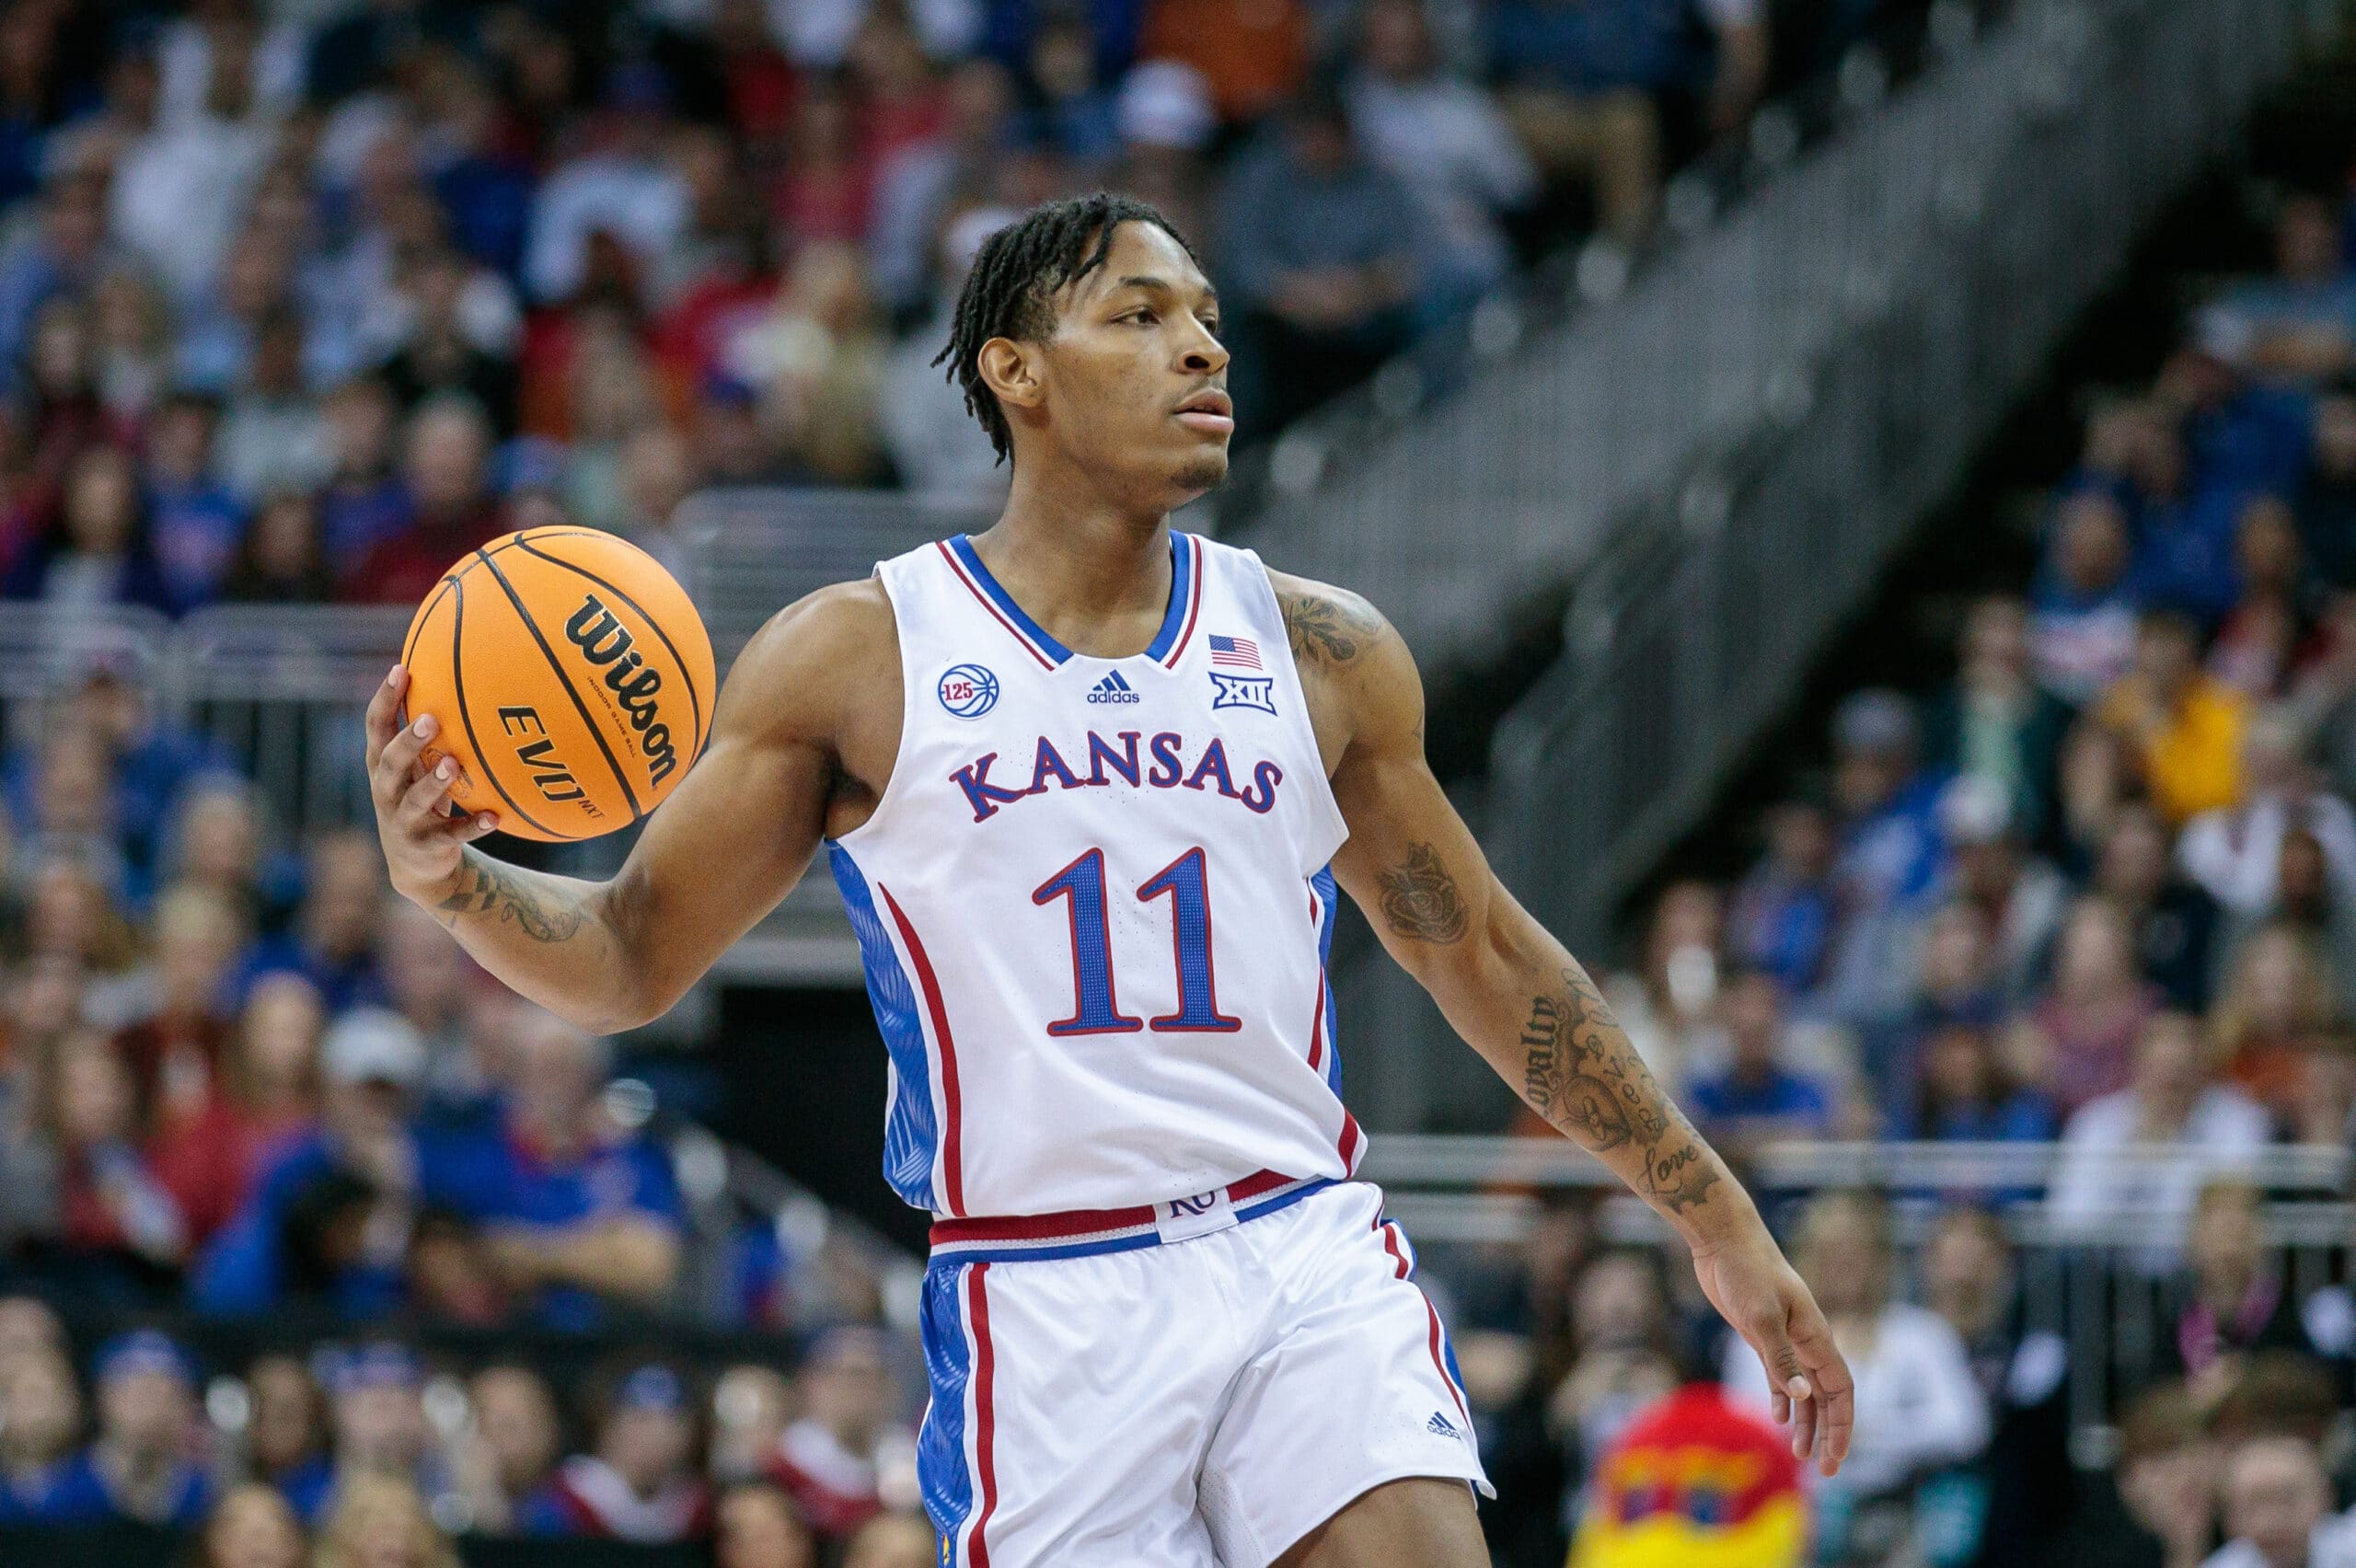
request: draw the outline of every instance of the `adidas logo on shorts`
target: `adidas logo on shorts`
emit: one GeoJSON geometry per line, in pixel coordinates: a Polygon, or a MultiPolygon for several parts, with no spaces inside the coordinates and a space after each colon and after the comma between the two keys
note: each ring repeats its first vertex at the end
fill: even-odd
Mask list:
{"type": "Polygon", "coordinates": [[[1426,1430],[1434,1434],[1461,1440],[1462,1434],[1443,1413],[1435,1412],[1426,1424],[1426,1430]]]}
{"type": "Polygon", "coordinates": [[[1126,681],[1119,672],[1115,671],[1108,674],[1088,693],[1086,700],[1091,704],[1135,704],[1141,700],[1140,697],[1126,681]]]}

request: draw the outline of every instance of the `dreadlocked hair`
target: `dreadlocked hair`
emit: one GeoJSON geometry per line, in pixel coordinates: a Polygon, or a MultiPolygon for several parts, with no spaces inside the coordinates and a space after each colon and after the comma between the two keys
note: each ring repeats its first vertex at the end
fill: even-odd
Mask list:
{"type": "Polygon", "coordinates": [[[978,352],[990,339],[1036,340],[1054,325],[1050,302],[1055,294],[1103,264],[1119,224],[1134,221],[1152,224],[1170,235],[1199,267],[1200,259],[1172,222],[1152,205],[1131,197],[1103,191],[1038,205],[1015,223],[992,234],[982,245],[964,282],[954,313],[950,340],[931,363],[950,365],[947,376],[961,386],[966,409],[983,425],[1000,461],[1011,457],[1011,430],[997,398],[979,374],[978,352]]]}

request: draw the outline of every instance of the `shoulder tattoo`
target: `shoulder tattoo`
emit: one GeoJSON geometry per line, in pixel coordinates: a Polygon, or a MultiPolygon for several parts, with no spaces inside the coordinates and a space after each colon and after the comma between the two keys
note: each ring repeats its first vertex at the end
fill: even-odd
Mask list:
{"type": "Polygon", "coordinates": [[[1278,592],[1278,599],[1290,649],[1296,660],[1324,666],[1345,665],[1359,657],[1383,629],[1383,620],[1361,602],[1297,592],[1278,592]]]}

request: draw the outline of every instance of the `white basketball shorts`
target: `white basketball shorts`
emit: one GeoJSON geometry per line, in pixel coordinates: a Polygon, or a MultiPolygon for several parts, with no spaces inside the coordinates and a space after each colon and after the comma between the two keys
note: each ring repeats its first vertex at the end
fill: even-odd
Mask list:
{"type": "Polygon", "coordinates": [[[1408,1476],[1461,1479],[1492,1497],[1439,1316],[1413,1279],[1414,1255],[1370,1183],[1286,1181],[1265,1173],[1202,1197],[1145,1208],[1001,1221],[953,1220],[936,1226],[923,1309],[930,1396],[918,1459],[927,1506],[942,1537],[941,1562],[975,1568],[1262,1568],[1363,1492],[1408,1476]]]}

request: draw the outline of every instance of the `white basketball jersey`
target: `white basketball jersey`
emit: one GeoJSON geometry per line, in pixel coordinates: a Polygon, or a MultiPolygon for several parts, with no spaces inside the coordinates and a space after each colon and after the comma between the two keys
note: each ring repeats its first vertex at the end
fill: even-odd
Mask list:
{"type": "Polygon", "coordinates": [[[1102,659],[1067,651],[1023,612],[962,537],[927,546],[878,566],[895,615],[905,687],[902,736],[889,783],[872,818],[828,847],[862,949],[868,988],[892,1061],[885,1176],[905,1200],[941,1216],[1019,1216],[1172,1203],[1270,1172],[1297,1181],[1348,1175],[1364,1141],[1341,1102],[1326,966],[1336,894],[1327,861],[1345,838],[1272,588],[1255,554],[1172,531],[1171,603],[1152,646],[1132,658],[1102,659]]]}

